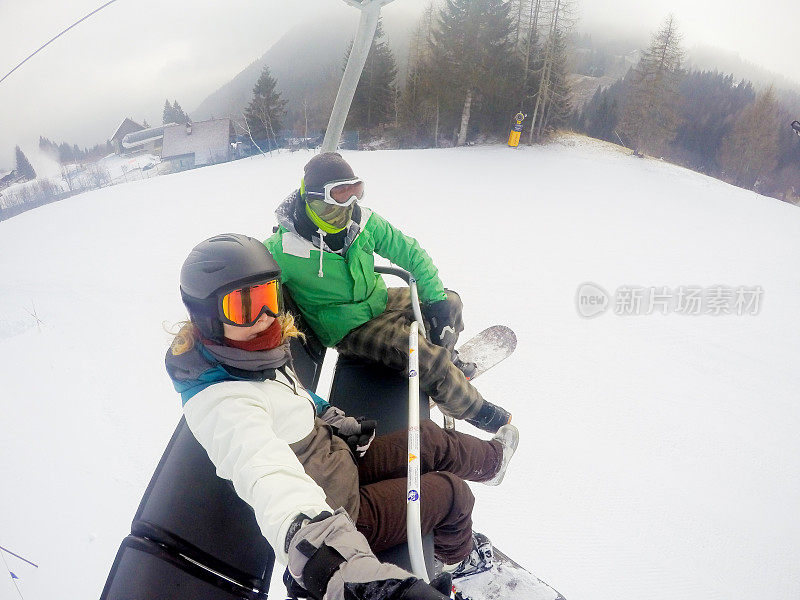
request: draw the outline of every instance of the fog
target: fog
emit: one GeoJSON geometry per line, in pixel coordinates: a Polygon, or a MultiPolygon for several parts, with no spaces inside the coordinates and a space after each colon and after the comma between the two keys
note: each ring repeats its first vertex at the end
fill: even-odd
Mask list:
{"type": "MultiPolygon", "coordinates": [[[[357,11],[339,0],[259,0],[229,0],[225,3],[178,0],[167,3],[154,0],[119,0],[68,32],[0,83],[0,169],[11,169],[15,144],[32,153],[40,136],[88,147],[107,140],[125,117],[160,125],[164,99],[177,100],[187,112],[262,54],[291,27],[332,11],[354,13],[354,31],[357,11]]],[[[742,0],[675,0],[651,2],[636,0],[574,0],[578,30],[599,32],[608,37],[618,35],[646,41],[668,13],[673,13],[687,45],[715,46],[738,53],[745,59],[800,82],[797,33],[791,27],[800,22],[800,4],[795,0],[764,0],[759,4],[742,0]]],[[[41,0],[31,3],[0,0],[0,77],[61,30],[101,5],[101,0],[41,0]]],[[[387,21],[400,12],[420,12],[428,0],[395,0],[382,11],[387,21]]]]}
{"type": "Polygon", "coordinates": [[[648,38],[668,14],[673,14],[683,38],[684,47],[711,46],[738,53],[744,61],[754,63],[800,83],[800,31],[796,28],[800,22],[800,3],[796,0],[764,0],[757,2],[742,0],[667,0],[643,2],[639,0],[586,0],[579,3],[580,28],[593,31],[601,31],[608,36],[641,37],[648,38]]]}

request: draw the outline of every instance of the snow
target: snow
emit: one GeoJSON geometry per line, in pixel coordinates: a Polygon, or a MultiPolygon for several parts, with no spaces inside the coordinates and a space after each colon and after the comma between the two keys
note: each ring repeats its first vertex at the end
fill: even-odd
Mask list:
{"type": "Polygon", "coordinates": [[[111,154],[98,161],[98,165],[102,168],[106,170],[110,179],[113,183],[119,183],[132,181],[156,176],[161,161],[160,157],[147,153],[130,156],[123,156],[115,154],[111,154]]]}
{"type": "MultiPolygon", "coordinates": [[[[520,340],[515,354],[476,382],[486,398],[511,410],[522,439],[502,486],[476,486],[475,528],[570,600],[614,600],[622,595],[650,600],[792,598],[800,596],[800,409],[797,402],[800,374],[793,359],[800,354],[800,285],[791,259],[800,253],[800,212],[797,208],[662,162],[632,158],[611,145],[570,136],[543,148],[491,146],[436,150],[345,152],[358,174],[367,180],[366,204],[421,241],[433,257],[447,286],[459,291],[465,306],[465,340],[492,323],[506,323],[520,340]],[[576,312],[576,290],[588,281],[613,293],[619,286],[762,286],[761,309],[754,315],[605,314],[586,320],[576,312]]],[[[20,588],[0,572],[0,598],[45,599],[75,600],[98,597],[120,541],[125,537],[143,492],[180,415],[180,402],[163,369],[163,356],[171,338],[164,328],[186,317],[176,288],[180,265],[194,244],[218,232],[237,231],[265,239],[274,224],[272,210],[298,183],[310,151],[255,158],[106,188],[41,207],[0,223],[0,359],[2,378],[0,545],[38,564],[38,569],[0,551],[20,588]]]]}
{"type": "Polygon", "coordinates": [[[496,599],[509,598],[531,600],[559,600],[558,592],[524,570],[507,563],[496,562],[494,568],[486,572],[454,581],[456,589],[469,599],[496,599]]]}

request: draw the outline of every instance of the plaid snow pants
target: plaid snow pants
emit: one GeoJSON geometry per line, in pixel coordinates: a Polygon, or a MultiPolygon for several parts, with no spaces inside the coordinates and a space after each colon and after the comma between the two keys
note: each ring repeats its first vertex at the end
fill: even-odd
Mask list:
{"type": "MultiPolygon", "coordinates": [[[[372,362],[381,363],[391,368],[408,373],[408,343],[410,324],[414,319],[409,288],[389,288],[386,310],[380,315],[349,332],[335,347],[340,353],[372,362]]],[[[471,385],[462,372],[452,362],[449,351],[432,343],[420,336],[419,345],[420,388],[429,395],[443,413],[458,419],[473,418],[480,409],[484,401],[477,389],[471,385]]],[[[464,330],[461,316],[462,304],[457,293],[447,290],[452,319],[458,334],[464,330]]],[[[426,320],[425,327],[430,328],[426,320]]]]}

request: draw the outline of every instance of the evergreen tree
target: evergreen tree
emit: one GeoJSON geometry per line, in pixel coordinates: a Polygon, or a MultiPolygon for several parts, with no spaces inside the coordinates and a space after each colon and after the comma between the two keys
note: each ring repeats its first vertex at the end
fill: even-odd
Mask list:
{"type": "Polygon", "coordinates": [[[190,119],[176,100],[171,105],[167,99],[164,106],[162,116],[162,123],[166,125],[171,123],[178,124],[186,124],[190,122],[190,119]]]}
{"type": "Polygon", "coordinates": [[[731,131],[723,140],[719,158],[720,165],[724,171],[724,177],[735,184],[752,190],[758,181],[772,175],[778,164],[778,128],[778,106],[773,88],[769,88],[757,96],[756,100],[741,111],[737,117],[731,131]]]}
{"type": "Polygon", "coordinates": [[[31,180],[36,178],[36,173],[31,164],[19,146],[16,146],[15,151],[16,166],[15,169],[18,176],[23,178],[26,180],[31,180]]]}
{"type": "MultiPolygon", "coordinates": [[[[440,10],[438,26],[432,32],[435,70],[440,78],[436,92],[440,102],[461,105],[460,116],[456,123],[458,145],[465,143],[470,123],[473,102],[480,97],[505,100],[514,95],[510,85],[515,64],[510,5],[502,0],[447,0],[440,10]]],[[[507,119],[503,119],[501,128],[505,129],[507,119]]]]}
{"type": "Polygon", "coordinates": [[[186,124],[190,122],[190,120],[188,116],[183,110],[176,99],[172,105],[173,115],[176,120],[173,122],[180,124],[186,124]]]}
{"type": "MultiPolygon", "coordinates": [[[[367,57],[365,65],[358,83],[347,119],[347,126],[360,129],[370,129],[394,119],[395,115],[395,87],[397,72],[394,56],[385,38],[381,20],[379,19],[373,41],[367,57]]],[[[345,64],[349,56],[350,49],[345,55],[345,64]]]]}
{"type": "Polygon", "coordinates": [[[165,103],[163,110],[162,117],[162,122],[164,125],[177,122],[174,110],[167,99],[165,103]]]}
{"type": "Polygon", "coordinates": [[[679,116],[681,122],[674,141],[672,155],[691,168],[707,173],[719,172],[719,166],[717,160],[723,138],[730,132],[735,116],[747,105],[754,101],[755,95],[749,82],[735,82],[732,75],[726,75],[716,72],[690,72],[684,77],[680,86],[680,94],[681,98],[679,116]]]}
{"type": "Polygon", "coordinates": [[[684,53],[680,46],[680,37],[673,17],[669,16],[657,33],[653,36],[649,49],[645,51],[633,73],[630,91],[627,97],[620,124],[621,133],[626,136],[634,151],[645,150],[658,154],[662,153],[667,143],[673,140],[679,123],[678,109],[679,99],[679,85],[683,74],[681,67],[684,53]]]}
{"type": "Polygon", "coordinates": [[[73,146],[71,146],[66,142],[62,142],[58,147],[59,157],[59,161],[62,165],[70,163],[75,164],[78,162],[78,158],[75,154],[73,146]]]}
{"type": "Polygon", "coordinates": [[[253,97],[245,110],[244,115],[252,138],[256,140],[270,140],[277,145],[277,134],[283,127],[283,119],[286,113],[286,102],[276,88],[277,82],[271,75],[269,68],[265,66],[253,90],[253,97]]]}
{"type": "Polygon", "coordinates": [[[592,137],[618,143],[616,131],[619,120],[620,104],[624,91],[624,83],[621,79],[609,87],[597,90],[590,101],[583,107],[579,120],[579,129],[583,131],[592,137]]]}

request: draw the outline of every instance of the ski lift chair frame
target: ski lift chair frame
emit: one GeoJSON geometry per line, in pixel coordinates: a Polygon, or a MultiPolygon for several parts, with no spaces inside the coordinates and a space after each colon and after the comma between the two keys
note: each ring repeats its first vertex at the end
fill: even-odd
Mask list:
{"type": "MultiPolygon", "coordinates": [[[[274,565],[274,552],[260,532],[252,508],[237,496],[231,483],[218,477],[209,459],[182,417],[157,466],[132,522],[131,533],[122,541],[101,595],[101,600],[130,600],[135,597],[153,600],[263,600],[267,598],[274,565]]],[[[377,364],[370,364],[339,355],[328,401],[350,414],[377,419],[381,434],[407,428],[408,379],[401,373],[377,364]]],[[[289,294],[284,294],[285,305],[297,318],[299,328],[306,333],[306,340],[291,339],[294,367],[299,378],[310,390],[317,389],[326,349],[304,323],[289,294]]],[[[380,559],[411,570],[407,544],[402,544],[377,554],[380,559]]],[[[433,537],[431,533],[423,539],[427,572],[433,574],[433,537]]],[[[409,273],[395,267],[375,267],[376,272],[398,276],[409,282],[409,273]]],[[[419,393],[421,418],[429,417],[429,401],[427,395],[419,393]]]]}

